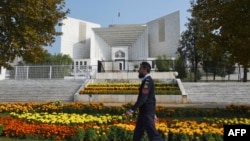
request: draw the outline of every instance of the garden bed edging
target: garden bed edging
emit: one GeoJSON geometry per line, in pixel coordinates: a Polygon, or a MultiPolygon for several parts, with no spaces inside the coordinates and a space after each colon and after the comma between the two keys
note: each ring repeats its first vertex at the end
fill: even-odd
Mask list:
{"type": "MultiPolygon", "coordinates": [[[[75,102],[94,103],[132,103],[136,102],[137,98],[137,95],[133,94],[123,94],[125,95],[117,94],[118,95],[112,94],[96,94],[92,95],[86,94],[82,94],[76,93],[74,96],[74,100],[75,102]]],[[[182,95],[156,95],[157,104],[176,103],[187,103],[187,94],[182,84],[180,79],[175,79],[172,81],[176,81],[181,91],[182,95]]],[[[85,84],[86,85],[88,82],[85,84]]]]}

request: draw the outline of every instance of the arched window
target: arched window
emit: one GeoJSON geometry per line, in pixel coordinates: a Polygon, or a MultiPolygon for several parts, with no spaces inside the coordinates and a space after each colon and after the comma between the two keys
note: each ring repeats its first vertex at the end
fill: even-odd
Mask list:
{"type": "Polygon", "coordinates": [[[124,58],[125,57],[125,53],[122,51],[120,50],[116,52],[115,55],[116,58],[124,58]]]}

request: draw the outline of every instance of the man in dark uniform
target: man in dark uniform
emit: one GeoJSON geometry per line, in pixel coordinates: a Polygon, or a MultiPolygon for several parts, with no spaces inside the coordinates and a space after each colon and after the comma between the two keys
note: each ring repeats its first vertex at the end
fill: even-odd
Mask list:
{"type": "Polygon", "coordinates": [[[154,82],[150,75],[149,75],[151,68],[150,64],[146,62],[142,62],[138,71],[139,75],[139,78],[142,79],[141,85],[139,89],[139,92],[137,100],[135,104],[128,110],[127,110],[125,114],[127,117],[132,115],[137,108],[139,108],[139,113],[135,128],[133,137],[133,141],[141,141],[144,134],[144,131],[146,131],[150,141],[163,141],[162,137],[160,135],[157,131],[155,127],[155,120],[157,120],[155,106],[156,108],[156,101],[154,92],[155,86],[154,87],[154,82]]]}

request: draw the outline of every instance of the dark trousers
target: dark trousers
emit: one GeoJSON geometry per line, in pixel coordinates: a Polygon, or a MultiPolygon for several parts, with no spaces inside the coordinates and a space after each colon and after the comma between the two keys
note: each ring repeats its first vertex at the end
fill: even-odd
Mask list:
{"type": "Polygon", "coordinates": [[[156,129],[155,126],[154,115],[152,114],[139,114],[138,117],[136,124],[135,131],[134,129],[133,141],[141,141],[144,134],[144,132],[145,130],[148,136],[150,141],[163,141],[162,137],[160,135],[156,129]]]}

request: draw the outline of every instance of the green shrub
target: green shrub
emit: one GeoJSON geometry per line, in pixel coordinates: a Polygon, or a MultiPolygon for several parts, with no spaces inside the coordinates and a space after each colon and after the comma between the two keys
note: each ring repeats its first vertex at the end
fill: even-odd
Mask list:
{"type": "Polygon", "coordinates": [[[77,140],[82,141],[84,140],[85,135],[85,131],[81,128],[77,128],[76,132],[76,136],[77,140]]]}
{"type": "Polygon", "coordinates": [[[127,141],[132,140],[133,134],[133,132],[131,131],[127,131],[120,127],[115,126],[111,126],[107,132],[107,138],[111,140],[108,141],[127,141]]]}
{"type": "Polygon", "coordinates": [[[90,127],[85,130],[85,134],[84,141],[97,141],[98,140],[98,136],[96,132],[96,129],[95,129],[91,127],[90,127]]]}
{"type": "Polygon", "coordinates": [[[0,125],[0,137],[3,133],[4,129],[4,125],[0,125]]]}

